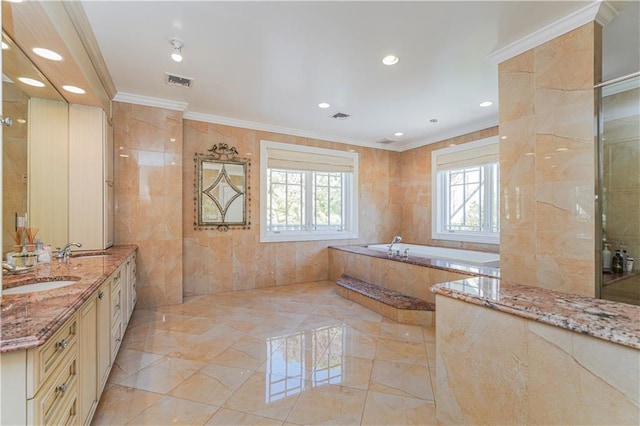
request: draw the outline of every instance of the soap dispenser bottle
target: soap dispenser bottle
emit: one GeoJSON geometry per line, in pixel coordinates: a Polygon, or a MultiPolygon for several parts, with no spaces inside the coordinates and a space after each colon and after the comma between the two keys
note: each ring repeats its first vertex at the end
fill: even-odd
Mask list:
{"type": "Polygon", "coordinates": [[[609,248],[609,244],[605,244],[604,249],[602,255],[603,267],[603,271],[607,272],[611,272],[612,260],[612,256],[611,252],[609,248]]]}

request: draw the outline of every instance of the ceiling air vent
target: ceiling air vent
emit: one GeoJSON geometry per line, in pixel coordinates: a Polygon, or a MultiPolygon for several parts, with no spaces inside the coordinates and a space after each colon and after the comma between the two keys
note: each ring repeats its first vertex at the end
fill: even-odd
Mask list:
{"type": "Polygon", "coordinates": [[[190,88],[192,84],[193,79],[187,77],[181,76],[165,73],[165,81],[168,85],[181,87],[186,88],[190,88]]]}
{"type": "Polygon", "coordinates": [[[376,141],[376,143],[387,145],[388,144],[394,143],[396,141],[387,138],[383,138],[383,139],[376,141]]]}
{"type": "Polygon", "coordinates": [[[332,118],[340,120],[344,120],[350,116],[351,115],[347,114],[344,113],[339,112],[331,116],[332,118]]]}

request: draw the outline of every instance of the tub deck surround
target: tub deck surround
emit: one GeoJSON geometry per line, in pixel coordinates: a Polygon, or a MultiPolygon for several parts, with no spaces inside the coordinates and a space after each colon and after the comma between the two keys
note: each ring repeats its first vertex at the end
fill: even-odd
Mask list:
{"type": "Polygon", "coordinates": [[[500,268],[469,265],[463,264],[457,261],[438,259],[433,259],[416,256],[410,253],[407,260],[403,256],[397,257],[388,257],[387,254],[379,250],[371,249],[366,247],[373,244],[365,245],[330,246],[329,249],[337,250],[383,259],[432,268],[447,271],[460,273],[473,276],[482,276],[500,278],[500,268]]]}
{"type": "Polygon", "coordinates": [[[636,349],[640,349],[640,307],[636,306],[578,295],[563,293],[538,287],[519,285],[485,277],[472,278],[439,284],[432,287],[433,293],[470,303],[583,334],[636,349]]]}
{"type": "Polygon", "coordinates": [[[375,312],[399,323],[414,325],[429,326],[433,326],[435,322],[435,304],[412,296],[405,295],[378,285],[369,283],[343,274],[336,282],[336,293],[344,298],[361,305],[375,312]]]}
{"type": "Polygon", "coordinates": [[[106,250],[108,256],[98,257],[72,257],[68,263],[58,263],[55,258],[50,264],[39,264],[34,272],[30,272],[23,275],[3,276],[3,288],[10,288],[26,284],[69,278],[73,280],[79,279],[77,283],[65,287],[44,291],[11,295],[3,295],[0,307],[1,328],[0,353],[37,347],[45,343],[65,322],[124,261],[131,254],[138,248],[134,245],[121,245],[106,250]]]}

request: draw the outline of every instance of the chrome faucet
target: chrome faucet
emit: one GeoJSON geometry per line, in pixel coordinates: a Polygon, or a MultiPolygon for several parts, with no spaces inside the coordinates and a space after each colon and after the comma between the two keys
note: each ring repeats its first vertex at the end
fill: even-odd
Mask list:
{"type": "Polygon", "coordinates": [[[57,259],[61,259],[66,262],[71,254],[71,246],[82,247],[82,244],[78,242],[71,242],[67,244],[62,248],[58,249],[56,256],[57,259]]]}
{"type": "Polygon", "coordinates": [[[388,253],[387,251],[388,256],[392,257],[393,255],[393,245],[401,242],[402,240],[403,239],[399,236],[394,236],[394,237],[391,243],[388,247],[388,253]]]}

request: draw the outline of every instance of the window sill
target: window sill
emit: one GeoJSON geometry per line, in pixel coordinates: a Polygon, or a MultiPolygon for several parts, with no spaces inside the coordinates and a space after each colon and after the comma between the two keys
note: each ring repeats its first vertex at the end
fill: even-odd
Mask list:
{"type": "Polygon", "coordinates": [[[334,240],[338,240],[357,239],[358,237],[357,233],[351,232],[325,232],[327,233],[317,232],[312,233],[308,232],[286,232],[281,233],[271,233],[261,234],[260,239],[260,243],[281,242],[315,241],[334,240]]]}

